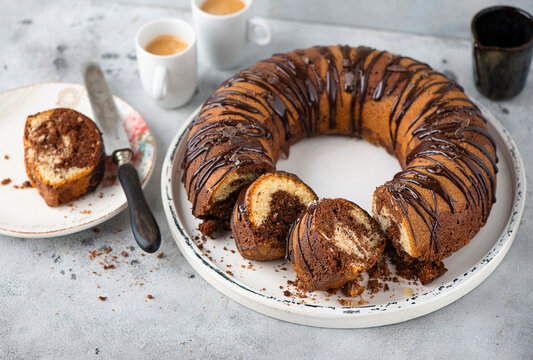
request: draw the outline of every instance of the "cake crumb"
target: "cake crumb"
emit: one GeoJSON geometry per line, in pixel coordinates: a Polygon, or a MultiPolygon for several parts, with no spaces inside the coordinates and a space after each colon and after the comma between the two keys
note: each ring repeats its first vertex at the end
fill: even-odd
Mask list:
{"type": "Polygon", "coordinates": [[[405,289],[404,287],[404,294],[408,296],[411,296],[412,294],[412,289],[410,287],[406,287],[405,289]]]}
{"type": "Polygon", "coordinates": [[[10,178],[6,178],[2,180],[1,183],[2,185],[6,185],[10,183],[11,181],[11,179],[10,178]]]}
{"type": "Polygon", "coordinates": [[[346,283],[341,289],[342,294],[347,297],[355,297],[359,296],[364,292],[365,288],[365,287],[359,284],[358,279],[346,283]]]}
{"type": "Polygon", "coordinates": [[[98,299],[102,301],[106,301],[107,297],[105,296],[99,296],[98,299]]]}
{"type": "Polygon", "coordinates": [[[344,306],[348,307],[352,307],[360,305],[362,305],[366,302],[362,299],[356,300],[350,300],[339,298],[338,300],[341,305],[344,306]]]}
{"type": "Polygon", "coordinates": [[[198,226],[198,230],[205,236],[210,237],[208,238],[214,239],[213,235],[215,232],[222,231],[227,229],[227,226],[223,221],[219,220],[209,219],[210,220],[205,220],[198,226]]]}
{"type": "Polygon", "coordinates": [[[148,294],[147,297],[149,299],[153,299],[154,297],[150,294],[148,294]]]}
{"type": "Polygon", "coordinates": [[[4,157],[5,160],[9,160],[10,156],[9,158],[9,155],[5,154],[4,157]]]}
{"type": "Polygon", "coordinates": [[[158,254],[157,257],[157,258],[161,259],[163,257],[164,253],[162,252],[158,254]]]}

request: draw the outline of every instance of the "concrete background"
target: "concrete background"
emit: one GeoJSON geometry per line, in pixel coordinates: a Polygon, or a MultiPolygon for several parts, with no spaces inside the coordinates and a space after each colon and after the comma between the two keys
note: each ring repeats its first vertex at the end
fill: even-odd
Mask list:
{"type": "MultiPolygon", "coordinates": [[[[492,0],[473,0],[452,2],[448,0],[375,0],[371,1],[367,0],[255,0],[254,5],[256,12],[262,16],[279,19],[370,28],[440,36],[468,38],[470,34],[470,20],[479,10],[490,6],[501,5],[508,5],[518,7],[533,12],[533,1],[529,0],[498,1],[492,0]]],[[[111,0],[121,4],[132,4],[159,7],[175,8],[188,11],[190,4],[190,0],[111,0]]]]}
{"type": "MultiPolygon", "coordinates": [[[[186,1],[76,1],[0,0],[0,91],[24,85],[48,81],[82,81],[78,64],[88,60],[98,61],[104,69],[113,92],[135,106],[145,118],[156,138],[158,149],[157,166],[146,192],[163,232],[162,257],[142,256],[131,236],[127,214],[123,213],[98,227],[99,233],[89,230],[66,237],[27,240],[0,236],[0,359],[119,358],[195,359],[200,358],[243,359],[364,357],[368,359],[454,358],[529,359],[533,358],[533,261],[531,205],[527,204],[515,242],[503,262],[489,278],[473,291],[452,304],[432,314],[400,324],[370,329],[338,330],[311,328],[275,320],[254,312],[226,298],[196,274],[179,252],[171,237],[165,221],[160,198],[160,168],[169,143],[185,119],[233,71],[219,72],[200,65],[199,90],[187,107],[176,110],[162,110],[155,106],[141,89],[136,66],[133,36],[143,22],[163,16],[174,16],[191,21],[186,1]],[[115,269],[104,271],[97,259],[90,260],[90,251],[112,248],[108,256],[129,252],[115,269]],[[99,296],[107,296],[106,302],[98,300],[99,296]]],[[[243,65],[250,64],[275,52],[321,44],[364,44],[418,58],[456,78],[466,91],[487,106],[508,128],[524,157],[528,179],[533,175],[532,118],[533,77],[529,77],[526,90],[513,100],[497,103],[485,99],[476,91],[472,79],[469,19],[478,9],[494,2],[478,0],[464,3],[405,1],[400,5],[393,1],[369,2],[356,1],[346,5],[339,1],[291,1],[286,1],[257,2],[256,13],[267,16],[274,32],[274,40],[267,48],[251,47],[243,65]],[[436,37],[401,33],[405,32],[440,35],[436,37]],[[368,30],[362,27],[382,28],[395,31],[368,30]]],[[[532,2],[516,1],[521,6],[533,10],[532,2]]]]}

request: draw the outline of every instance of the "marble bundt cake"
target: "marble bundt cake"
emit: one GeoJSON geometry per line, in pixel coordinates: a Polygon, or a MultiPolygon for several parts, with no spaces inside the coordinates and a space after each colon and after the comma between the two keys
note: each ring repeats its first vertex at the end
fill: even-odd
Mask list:
{"type": "Polygon", "coordinates": [[[84,115],[72,109],[59,108],[43,112],[27,117],[24,133],[25,164],[27,174],[33,185],[39,192],[49,206],[56,206],[67,203],[95,189],[104,175],[105,159],[104,147],[100,132],[94,123],[84,115]]]}
{"type": "Polygon", "coordinates": [[[231,227],[238,251],[246,259],[261,261],[265,261],[283,258],[286,253],[286,242],[289,229],[300,213],[306,209],[310,203],[318,199],[315,193],[295,175],[285,172],[278,171],[262,175],[248,187],[242,190],[234,207],[231,223],[231,227]]]}
{"type": "Polygon", "coordinates": [[[320,290],[326,290],[343,286],[346,282],[356,279],[360,273],[367,270],[375,264],[383,252],[386,242],[385,236],[380,228],[379,224],[367,213],[354,203],[344,199],[323,199],[316,203],[312,204],[309,208],[290,230],[287,247],[287,258],[290,262],[304,288],[309,291],[320,290]]]}
{"type": "Polygon", "coordinates": [[[402,258],[421,268],[426,264],[432,266],[469,242],[485,223],[495,200],[496,180],[496,148],[480,111],[464,93],[462,88],[425,64],[412,59],[365,47],[329,46],[298,50],[272,56],[241,71],[223,83],[205,103],[190,127],[187,147],[183,162],[183,181],[195,216],[212,226],[227,226],[239,190],[265,172],[273,171],[279,156],[288,153],[290,145],[304,138],[325,134],[333,134],[360,137],[384,148],[397,158],[403,170],[374,192],[373,213],[402,258]]]}

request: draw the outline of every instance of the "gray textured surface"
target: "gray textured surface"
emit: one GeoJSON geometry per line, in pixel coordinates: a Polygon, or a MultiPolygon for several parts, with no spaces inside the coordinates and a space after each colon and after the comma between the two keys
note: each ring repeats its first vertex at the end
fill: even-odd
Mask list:
{"type": "MultiPolygon", "coordinates": [[[[100,226],[98,233],[88,230],[68,237],[26,240],[0,236],[0,359],[67,358],[220,358],[236,359],[360,357],[405,359],[414,357],[443,358],[529,359],[533,357],[533,261],[531,206],[527,205],[517,237],[507,256],[493,274],[477,288],[454,303],[432,314],[397,325],[361,330],[334,330],[305,327],[275,320],[249,310],[223,296],[196,274],[180,254],[170,236],[161,205],[159,185],[161,164],[169,142],[185,119],[231,72],[217,72],[201,67],[199,90],[189,105],[179,110],[165,111],[154,106],[141,90],[134,55],[133,35],[141,23],[165,15],[189,19],[189,13],[167,8],[67,1],[45,5],[40,1],[20,1],[0,0],[0,90],[46,81],[81,81],[79,63],[91,59],[100,62],[114,92],[135,106],[146,119],[157,140],[158,163],[146,192],[163,232],[162,258],[141,255],[139,250],[128,250],[129,257],[115,269],[104,271],[98,261],[89,259],[89,251],[111,246],[113,256],[134,243],[128,228],[127,213],[122,214],[100,226]],[[99,301],[97,296],[107,296],[107,302],[99,301]]],[[[515,139],[524,157],[528,178],[533,175],[532,118],[533,77],[529,77],[527,89],[512,101],[493,103],[481,97],[473,87],[471,69],[471,49],[468,41],[339,27],[270,20],[274,33],[274,42],[266,48],[251,48],[246,64],[275,52],[319,44],[366,44],[421,59],[438,69],[453,74],[471,95],[477,98],[500,118],[515,139]]]]}
{"type": "MultiPolygon", "coordinates": [[[[502,5],[509,5],[521,8],[533,13],[533,0],[514,0],[510,1],[494,0],[473,0],[454,2],[447,0],[341,0],[255,0],[254,5],[257,13],[267,17],[289,20],[362,27],[450,37],[468,38],[470,34],[470,19],[480,10],[489,6],[502,5]]],[[[117,3],[167,7],[188,10],[190,6],[190,0],[111,0],[117,3]]]]}

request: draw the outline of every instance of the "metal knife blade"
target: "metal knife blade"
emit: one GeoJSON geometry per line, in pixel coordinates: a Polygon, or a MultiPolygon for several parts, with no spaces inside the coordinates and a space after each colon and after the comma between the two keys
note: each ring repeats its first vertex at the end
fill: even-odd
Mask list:
{"type": "Polygon", "coordinates": [[[99,66],[94,63],[87,63],[84,67],[84,78],[88,94],[96,122],[102,132],[103,139],[107,153],[111,154],[117,150],[127,149],[131,148],[128,138],[123,128],[121,120],[112,95],[105,80],[104,76],[99,66]]]}
{"type": "Polygon", "coordinates": [[[127,200],[133,235],[140,247],[146,252],[153,253],[159,249],[161,242],[160,230],[144,196],[138,173],[132,163],[133,153],[123,127],[111,93],[108,87],[102,72],[98,65],[94,63],[89,63],[84,66],[83,71],[87,90],[95,119],[101,130],[106,151],[111,151],[112,160],[118,167],[117,174],[124,191],[127,200]]]}

